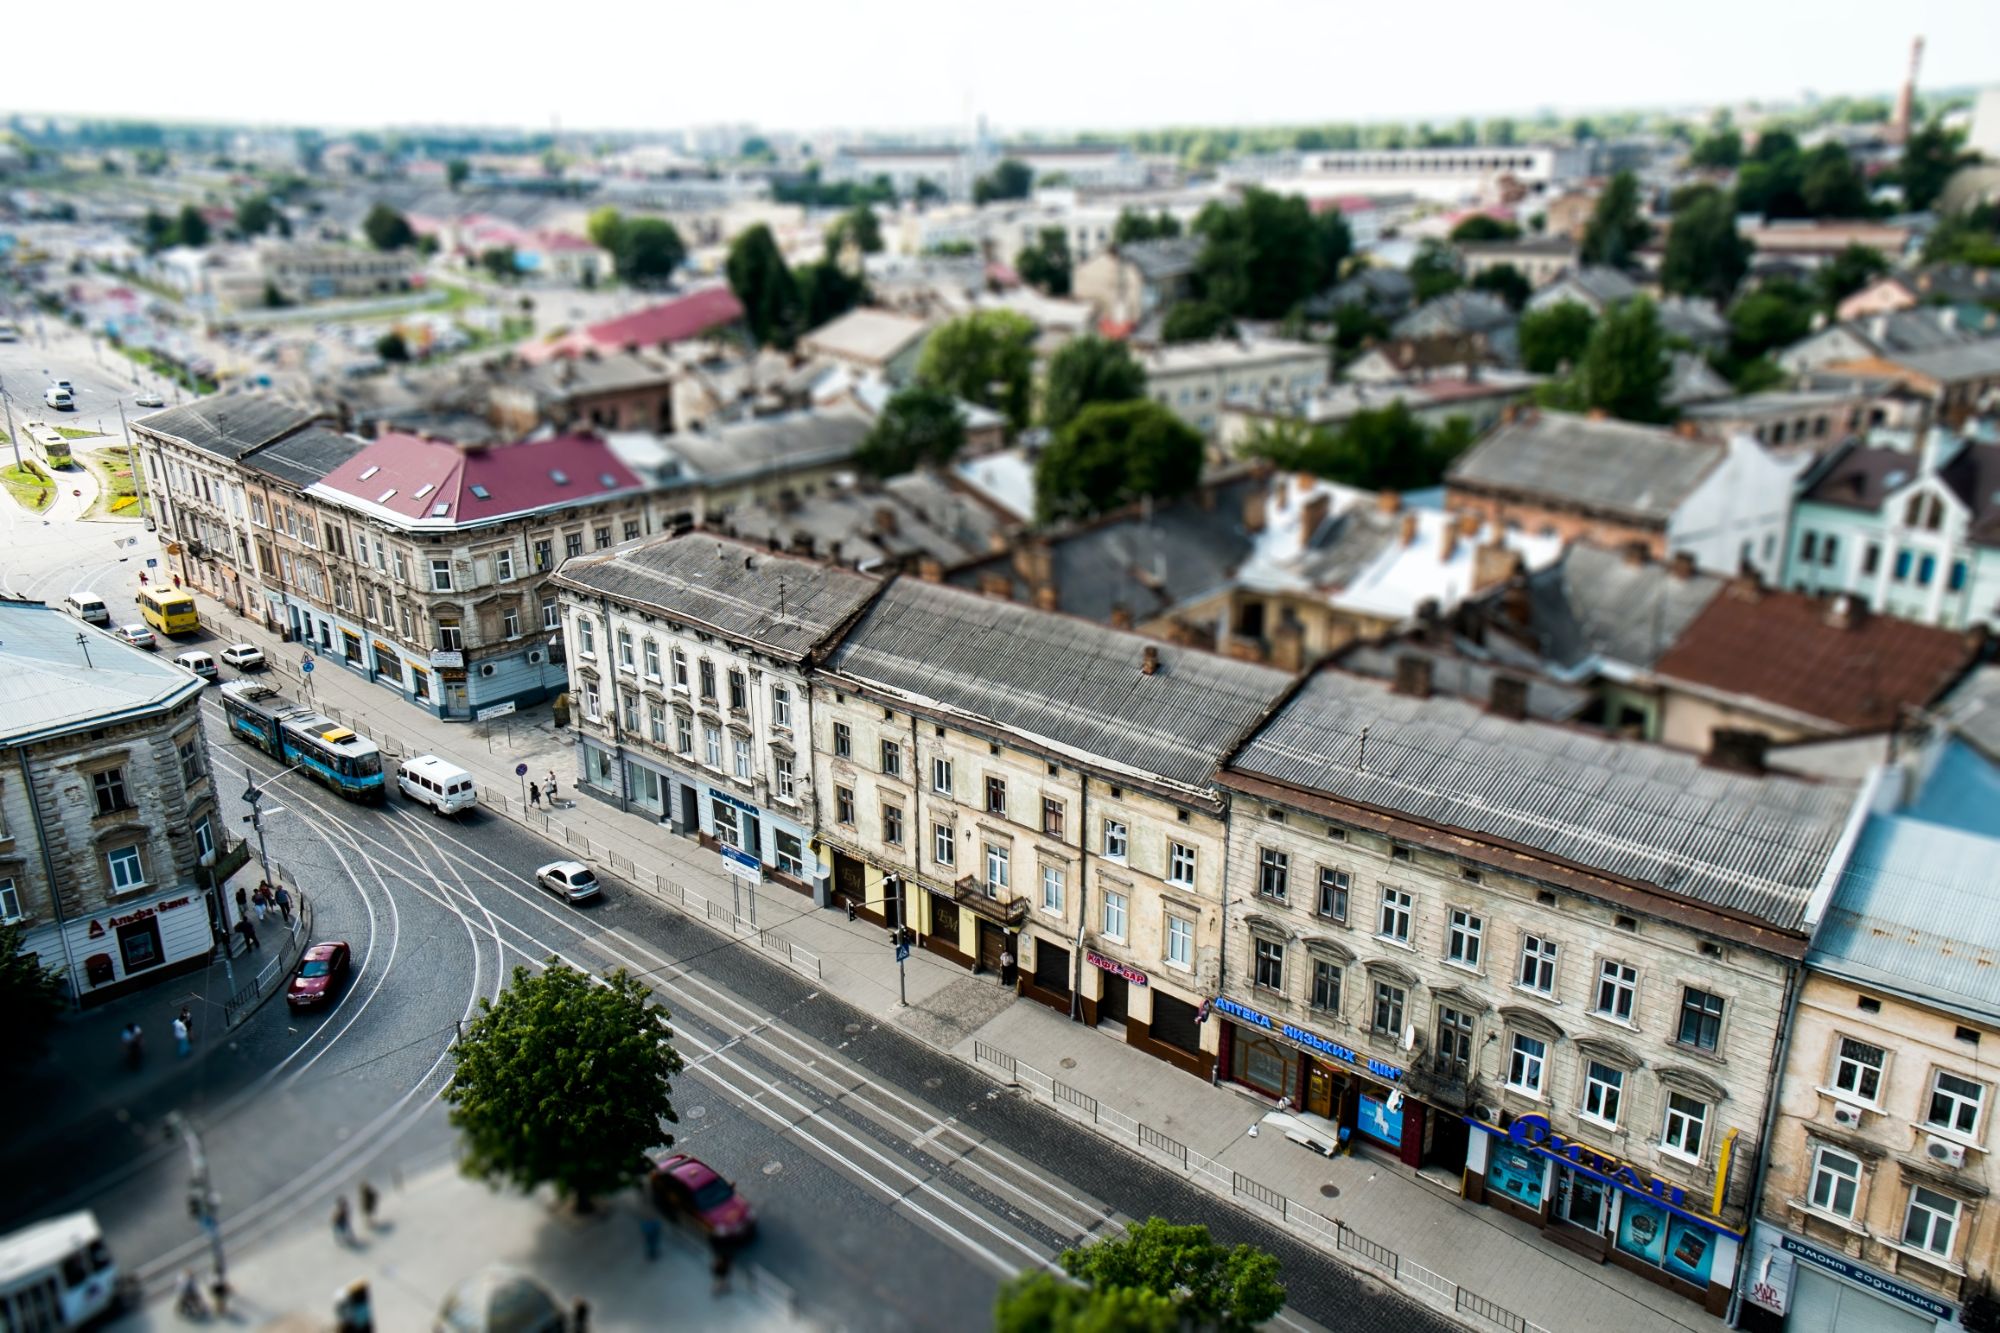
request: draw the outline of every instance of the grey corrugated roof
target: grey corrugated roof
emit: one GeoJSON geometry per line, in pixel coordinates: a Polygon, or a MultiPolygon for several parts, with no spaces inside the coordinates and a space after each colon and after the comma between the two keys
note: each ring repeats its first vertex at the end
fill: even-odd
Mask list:
{"type": "Polygon", "coordinates": [[[835,463],[851,457],[869,431],[871,422],[857,411],[839,408],[811,410],[721,426],[704,432],[683,432],[668,437],[663,443],[698,479],[711,484],[760,475],[781,468],[798,468],[835,463]]]}
{"type": "Polygon", "coordinates": [[[1494,717],[1479,702],[1397,695],[1383,684],[1323,669],[1240,750],[1230,769],[1449,827],[1503,839],[1706,904],[1750,914],[1786,931],[1800,930],[1807,896],[1831,858],[1856,794],[1851,787],[1776,776],[1752,777],[1706,768],[1695,754],[1613,739],[1598,732],[1494,717]]]}
{"type": "Polygon", "coordinates": [[[1567,721],[1584,712],[1596,698],[1592,691],[1537,676],[1526,676],[1451,652],[1413,641],[1392,641],[1381,643],[1358,643],[1338,655],[1342,669],[1379,681],[1394,681],[1401,658],[1415,654],[1431,662],[1433,690],[1479,704],[1490,699],[1495,676],[1513,675],[1526,680],[1528,715],[1542,720],[1567,721]]]}
{"type": "Polygon", "coordinates": [[[1504,425],[1454,464],[1447,475],[1447,484],[1557,499],[1576,505],[1663,524],[1723,459],[1725,447],[1712,441],[1688,439],[1662,428],[1555,412],[1544,412],[1504,425]]]}
{"type": "Polygon", "coordinates": [[[1527,628],[1548,660],[1565,668],[1580,667],[1593,659],[1648,669],[1723,588],[1725,580],[1699,571],[1682,578],[1660,563],[1633,563],[1617,552],[1585,543],[1573,543],[1558,563],[1529,577],[1530,623],[1527,628]]]}
{"type": "Polygon", "coordinates": [[[1894,356],[1897,365],[1932,378],[1951,380],[1980,377],[2000,372],[2000,339],[1988,339],[1977,342],[1894,356]]]}
{"type": "Polygon", "coordinates": [[[1406,315],[1393,326],[1395,337],[1428,337],[1485,332],[1490,334],[1501,329],[1512,329],[1518,321],[1516,315],[1503,299],[1483,291],[1465,289],[1434,298],[1406,315]]]}
{"type": "Polygon", "coordinates": [[[258,392],[217,395],[141,417],[134,424],[143,430],[181,441],[192,448],[232,461],[321,417],[320,410],[274,393],[258,392]]]}
{"type": "Polygon", "coordinates": [[[1193,786],[1205,783],[1228,748],[1286,688],[1290,679],[1285,673],[904,576],[879,597],[827,658],[828,670],[981,718],[1125,769],[1193,786]],[[1157,649],[1161,666],[1149,677],[1140,670],[1145,648],[1157,649]]]}
{"type": "Polygon", "coordinates": [[[105,725],[107,720],[171,706],[202,690],[202,681],[159,655],[122,643],[105,632],[41,604],[0,600],[0,745],[79,727],[105,725]]]}
{"type": "Polygon", "coordinates": [[[1146,280],[1155,281],[1179,277],[1192,272],[1200,255],[1202,241],[1199,237],[1183,236],[1125,243],[1117,249],[1119,257],[1137,267],[1146,280]]]}
{"type": "Polygon", "coordinates": [[[300,487],[315,484],[367,446],[366,441],[315,425],[259,450],[242,461],[247,470],[262,472],[300,487]]]}
{"type": "Polygon", "coordinates": [[[798,660],[807,655],[881,586],[872,577],[806,560],[774,555],[763,549],[708,534],[648,538],[564,562],[555,582],[574,590],[655,609],[667,617],[707,625],[725,635],[798,660]]]}

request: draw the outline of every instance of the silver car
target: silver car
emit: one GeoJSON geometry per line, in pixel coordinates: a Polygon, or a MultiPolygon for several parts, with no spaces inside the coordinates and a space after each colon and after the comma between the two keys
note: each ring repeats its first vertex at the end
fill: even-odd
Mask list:
{"type": "Polygon", "coordinates": [[[602,888],[590,868],[577,861],[567,860],[542,865],[535,873],[537,883],[546,890],[571,903],[582,902],[599,896],[602,888]]]}

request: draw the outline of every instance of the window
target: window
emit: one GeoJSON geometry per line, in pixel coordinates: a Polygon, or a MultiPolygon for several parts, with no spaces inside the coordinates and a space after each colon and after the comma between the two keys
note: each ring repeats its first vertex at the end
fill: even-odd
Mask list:
{"type": "Polygon", "coordinates": [[[782,756],[773,756],[774,782],[777,796],[783,800],[790,801],[795,799],[796,781],[793,759],[782,756]]]}
{"type": "Polygon", "coordinates": [[[1128,832],[1126,824],[1122,820],[1106,819],[1103,824],[1103,838],[1102,847],[1103,855],[1110,859],[1123,860],[1127,856],[1128,846],[1128,832]]]}
{"type": "Polygon", "coordinates": [[[742,712],[747,710],[747,680],[744,672],[732,669],[728,674],[729,706],[732,711],[742,712]]]}
{"type": "Polygon", "coordinates": [[[142,855],[138,846],[127,846],[112,850],[105,855],[111,882],[111,892],[115,894],[131,892],[146,885],[142,855]]]}
{"type": "Polygon", "coordinates": [[[1545,1074],[1546,1044],[1540,1039],[1524,1034],[1515,1034],[1512,1043],[1507,1083],[1511,1088],[1537,1096],[1541,1095],[1545,1074]]]}
{"type": "Polygon", "coordinates": [[[579,532],[565,535],[565,548],[567,557],[573,557],[580,556],[583,552],[583,535],[579,532]]]}
{"type": "Polygon", "coordinates": [[[881,809],[882,827],[882,837],[886,844],[902,846],[904,839],[902,810],[897,806],[884,804],[881,809]]]}
{"type": "Polygon", "coordinates": [[[835,786],[836,821],[841,824],[851,826],[855,823],[855,811],[854,794],[851,788],[835,786]]]}
{"type": "Polygon", "coordinates": [[[1824,541],[1821,554],[1821,565],[1829,569],[1836,563],[1838,547],[1838,537],[1832,534],[1828,534],[1824,541]]]}
{"type": "Polygon", "coordinates": [[[644,672],[649,679],[656,681],[661,680],[661,660],[658,641],[648,636],[643,645],[644,672]]]}
{"type": "Polygon", "coordinates": [[[627,732],[637,732],[639,720],[637,697],[620,691],[622,724],[627,732]]]}
{"type": "Polygon", "coordinates": [[[648,708],[649,736],[655,744],[665,745],[667,737],[666,712],[662,705],[656,702],[649,701],[648,708]]]}
{"type": "Polygon", "coordinates": [[[1523,938],[1518,983],[1521,987],[1544,994],[1552,994],[1558,953],[1558,945],[1547,937],[1524,933],[1523,938]]]}
{"type": "Polygon", "coordinates": [[[1964,588],[1968,574],[1967,562],[1961,559],[1953,561],[1950,567],[1948,586],[1949,591],[1958,592],[1964,588]]]}
{"type": "Polygon", "coordinates": [[[177,749],[181,769],[185,785],[191,785],[200,779],[204,774],[203,752],[200,737],[196,735],[178,744],[177,749]]]}
{"type": "Polygon", "coordinates": [[[1878,1100],[1881,1075],[1885,1061],[1885,1052],[1881,1048],[1843,1036],[1838,1045],[1833,1082],[1836,1090],[1848,1093],[1860,1100],[1872,1104],[1878,1100]]]}
{"type": "Polygon", "coordinates": [[[791,697],[789,689],[783,686],[774,686],[772,690],[772,724],[777,727],[788,729],[792,728],[791,697]]]}
{"type": "Polygon", "coordinates": [[[1261,848],[1260,852],[1259,881],[1259,896],[1281,903],[1286,901],[1288,890],[1288,853],[1270,848],[1261,848]]]}
{"type": "Polygon", "coordinates": [[[1010,885],[1010,852],[1008,848],[987,844],[985,849],[986,871],[986,889],[988,897],[999,897],[1010,885]]]}
{"type": "Polygon", "coordinates": [[[1677,1092],[1668,1091],[1661,1148],[1696,1160],[1700,1159],[1708,1107],[1705,1103],[1677,1092]]]}
{"type": "Polygon", "coordinates": [[[722,763],[721,731],[713,725],[704,725],[703,730],[705,763],[710,769],[720,770],[722,763]]]}
{"type": "Polygon", "coordinates": [[[594,626],[587,616],[579,615],[577,619],[577,629],[578,651],[581,656],[594,657],[595,653],[594,626]]]}
{"type": "Polygon", "coordinates": [[[1837,1149],[1821,1145],[1815,1151],[1808,1199],[1813,1207],[1836,1216],[1850,1219],[1854,1216],[1861,1166],[1859,1159],[1837,1149]]]}
{"type": "Polygon", "coordinates": [[[716,676],[714,664],[710,661],[704,659],[699,665],[700,687],[700,697],[706,700],[713,701],[717,699],[716,676]]]}
{"type": "Polygon", "coordinates": [[[636,670],[633,640],[629,630],[621,628],[616,631],[618,663],[621,668],[627,671],[636,670]]]}
{"type": "Polygon", "coordinates": [[[1282,992],[1285,945],[1271,940],[1257,937],[1254,946],[1255,959],[1254,984],[1259,988],[1282,992]]]}
{"type": "Polygon", "coordinates": [[[127,795],[122,766],[97,772],[92,776],[97,813],[101,816],[123,811],[131,808],[127,795]]]}
{"type": "Polygon", "coordinates": [[[22,918],[20,899],[15,880],[11,877],[0,877],[0,922],[13,922],[22,918]]]}
{"type": "MultiPolygon", "coordinates": [[[[521,623],[519,609],[510,607],[504,610],[502,614],[503,631],[506,637],[511,638],[519,637],[521,633],[521,623]]],[[[386,599],[385,601],[385,619],[386,617],[386,599]]]]}
{"type": "Polygon", "coordinates": [[[1913,559],[1912,552],[1906,549],[1897,552],[1894,560],[1892,577],[1898,582],[1906,582],[1909,577],[1913,559]]]}
{"type": "Polygon", "coordinates": [[[598,687],[591,683],[586,683],[584,687],[584,709],[586,717],[593,721],[601,720],[601,705],[598,687]]]}
{"type": "Polygon", "coordinates": [[[1688,986],[1684,990],[1677,1041],[1683,1044],[1710,1051],[1716,1050],[1723,1011],[1723,1001],[1720,997],[1688,986]]]}
{"type": "Polygon", "coordinates": [[[451,562],[448,557],[437,557],[430,561],[432,591],[443,592],[452,590],[452,573],[451,562]]]}
{"type": "Polygon", "coordinates": [[[1388,982],[1376,982],[1371,1029],[1381,1035],[1399,1037],[1403,1032],[1406,1001],[1406,993],[1401,987],[1388,982]]]}
{"type": "Polygon", "coordinates": [[[1062,802],[1056,799],[1045,797],[1042,802],[1042,833],[1061,839],[1064,835],[1065,808],[1062,802]]]}
{"type": "MultiPolygon", "coordinates": [[[[551,631],[556,630],[560,624],[558,604],[554,597],[545,597],[541,600],[542,622],[542,629],[551,631]]],[[[405,613],[407,619],[407,607],[405,613]]]]}
{"type": "Polygon", "coordinates": [[[1045,865],[1042,869],[1042,908],[1046,911],[1059,914],[1064,910],[1064,870],[1058,867],[1045,865]]]}
{"type": "Polygon", "coordinates": [[[458,619],[451,617],[440,617],[437,628],[439,649],[445,651],[461,651],[463,646],[461,625],[458,619]]]}
{"type": "Polygon", "coordinates": [[[609,525],[595,527],[593,534],[595,549],[606,549],[612,544],[612,530],[609,525]]]}
{"type": "Polygon", "coordinates": [[[1167,879],[1170,884],[1192,888],[1195,883],[1196,861],[1196,849],[1170,840],[1167,879]]]}
{"type": "Polygon", "coordinates": [[[1438,1010],[1437,1029],[1437,1044],[1433,1059],[1434,1067],[1441,1073],[1454,1078],[1464,1078],[1469,1071],[1472,1055],[1473,1021],[1471,1016],[1453,1007],[1441,1005],[1438,1010]]]}
{"type": "Polygon", "coordinates": [[[683,755],[691,755],[693,748],[693,736],[692,720],[684,715],[677,715],[675,725],[676,738],[675,743],[676,752],[683,755]]]}
{"type": "Polygon", "coordinates": [[[1452,909],[1450,916],[1448,946],[1448,960],[1469,967],[1478,967],[1481,955],[1483,922],[1480,917],[1461,909],[1452,909]]]}
{"type": "MultiPolygon", "coordinates": [[[[534,542],[534,564],[537,569],[548,569],[552,564],[552,541],[548,539],[539,539],[534,542]]],[[[399,578],[401,573],[399,566],[399,578]]]]}
{"type": "Polygon", "coordinates": [[[1870,576],[1875,575],[1879,569],[1882,550],[1879,543],[1871,542],[1865,547],[1862,565],[1862,574],[1870,576]]]}
{"type": "Polygon", "coordinates": [[[1347,871],[1322,866],[1319,874],[1318,897],[1316,908],[1319,915],[1338,922],[1346,922],[1348,915],[1351,881],[1347,871]]]}
{"type": "Polygon", "coordinates": [[[670,657],[672,664],[672,682],[675,688],[685,692],[689,686],[689,677],[688,660],[684,651],[677,647],[671,650],[670,657]]]}
{"type": "Polygon", "coordinates": [[[641,534],[641,524],[636,520],[626,520],[622,526],[622,539],[629,542],[637,539],[641,534]]]}
{"type": "Polygon", "coordinates": [[[896,741],[884,740],[881,743],[881,770],[884,774],[895,776],[900,775],[900,746],[896,741]]]}
{"type": "Polygon", "coordinates": [[[1940,1069],[1935,1075],[1926,1121],[1927,1125],[1970,1137],[1977,1131],[1984,1094],[1983,1085],[1940,1069]]]}
{"type": "Polygon", "coordinates": [[[1005,779],[988,775],[984,782],[986,812],[1003,816],[1007,815],[1007,791],[1005,779]]]}
{"type": "Polygon", "coordinates": [[[1618,1121],[1618,1105],[1624,1101],[1624,1071],[1591,1060],[1584,1068],[1584,1114],[1604,1125],[1616,1125],[1618,1121]]]}
{"type": "Polygon", "coordinates": [[[934,861],[938,864],[948,866],[955,865],[955,830],[948,824],[939,823],[934,825],[934,861]]]}
{"type": "Polygon", "coordinates": [[[752,777],[752,758],[751,743],[748,738],[734,737],[732,743],[733,772],[737,778],[747,781],[752,777]]]}
{"type": "Polygon", "coordinates": [[[1960,1206],[1958,1202],[1936,1191],[1916,1185],[1912,1191],[1903,1231],[1903,1243],[1942,1257],[1950,1257],[1960,1206]]]}
{"type": "Polygon", "coordinates": [[[1804,562],[1810,562],[1815,559],[1817,552],[1817,534],[1807,529],[1802,536],[1800,551],[1800,559],[1804,562]]]}
{"type": "Polygon", "coordinates": [[[1936,559],[1934,555],[1926,553],[1919,560],[1917,580],[1918,586],[1929,587],[1934,578],[1936,569],[1936,559]]]}
{"type": "Polygon", "coordinates": [[[1192,967],[1193,921],[1170,913],[1166,918],[1166,938],[1165,959],[1168,963],[1183,967],[1192,967]]]}
{"type": "Polygon", "coordinates": [[[1382,896],[1379,933],[1384,937],[1405,943],[1409,942],[1411,919],[1412,895],[1406,891],[1393,888],[1384,888],[1382,896]]]}
{"type": "Polygon", "coordinates": [[[851,729],[848,724],[836,721],[833,725],[834,753],[836,758],[850,758],[852,750],[852,738],[851,729]]]}
{"type": "Polygon", "coordinates": [[[952,791],[952,762],[948,759],[934,757],[932,765],[932,790],[949,796],[952,791]]]}
{"type": "Polygon", "coordinates": [[[1636,968],[1615,960],[1605,960],[1601,965],[1595,1008],[1598,1013],[1624,1021],[1630,1021],[1633,1013],[1637,975],[1636,968]]]}
{"type": "Polygon", "coordinates": [[[1327,959],[1314,959],[1313,964],[1313,976],[1310,1003],[1313,1008],[1332,1014],[1338,1014],[1340,1010],[1343,975],[1342,966],[1327,959]]]}
{"type": "Polygon", "coordinates": [[[1103,913],[1103,932],[1109,938],[1122,941],[1126,938],[1128,926],[1128,900],[1125,894],[1107,890],[1104,896],[1103,913]]]}
{"type": "Polygon", "coordinates": [[[778,829],[774,834],[777,869],[781,872],[797,877],[804,877],[805,867],[802,842],[797,836],[778,829]]]}

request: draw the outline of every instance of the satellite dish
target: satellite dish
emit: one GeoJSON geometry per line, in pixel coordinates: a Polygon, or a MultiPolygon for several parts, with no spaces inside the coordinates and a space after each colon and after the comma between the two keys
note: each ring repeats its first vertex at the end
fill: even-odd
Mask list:
{"type": "Polygon", "coordinates": [[[1406,1028],[1398,1044],[1401,1049],[1407,1052],[1413,1049],[1417,1038],[1417,1030],[1413,1025],[1406,1028]]]}

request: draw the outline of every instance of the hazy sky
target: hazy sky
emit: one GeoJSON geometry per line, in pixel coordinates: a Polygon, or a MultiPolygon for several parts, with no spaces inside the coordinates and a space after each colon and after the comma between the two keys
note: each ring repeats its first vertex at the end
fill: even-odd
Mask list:
{"type": "Polygon", "coordinates": [[[1050,129],[1175,124],[1431,119],[1554,108],[1669,105],[1890,89],[1901,81],[1912,36],[1925,35],[1924,87],[2000,82],[2000,0],[1272,0],[1019,0],[1007,4],[938,0],[707,0],[703,3],[458,4],[448,0],[291,0],[163,6],[156,0],[21,0],[10,6],[0,107],[24,111],[341,125],[448,123],[650,129],[739,120],[774,128],[955,126],[982,110],[997,127],[1050,129]]]}

